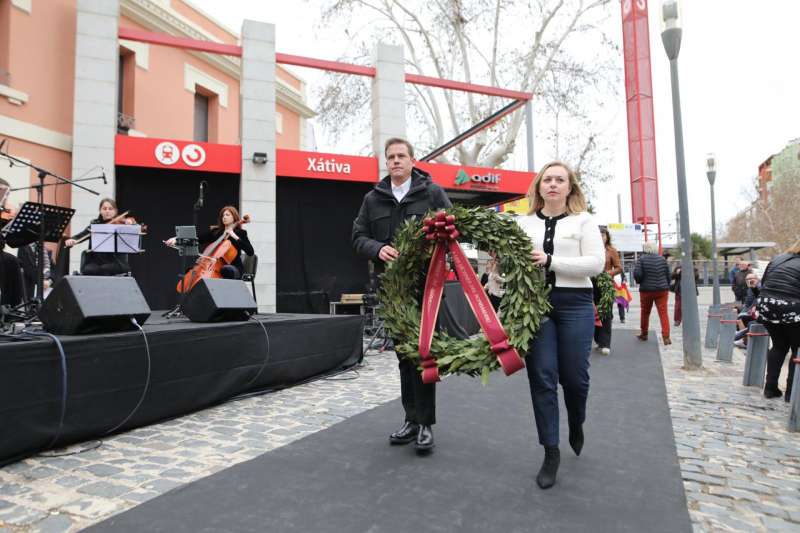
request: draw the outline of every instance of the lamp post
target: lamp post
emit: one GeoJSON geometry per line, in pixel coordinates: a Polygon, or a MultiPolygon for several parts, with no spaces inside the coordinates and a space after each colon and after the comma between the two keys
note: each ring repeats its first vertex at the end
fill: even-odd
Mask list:
{"type": "Polygon", "coordinates": [[[679,55],[682,31],[678,24],[678,0],[665,0],[662,6],[664,29],[661,35],[663,44],[670,63],[673,115],[676,157],[676,165],[679,205],[682,260],[681,292],[683,320],[682,325],[683,339],[684,369],[696,369],[702,367],[702,357],[696,289],[692,259],[692,244],[689,220],[688,200],[685,170],[685,162],[677,59],[679,55]]]}
{"type": "Polygon", "coordinates": [[[714,186],[716,174],[716,163],[714,154],[709,153],[706,159],[707,169],[706,174],[710,186],[711,206],[711,228],[712,232],[711,241],[712,266],[713,282],[713,305],[719,308],[720,302],[720,291],[718,271],[717,243],[716,238],[715,209],[715,199],[714,186]]]}

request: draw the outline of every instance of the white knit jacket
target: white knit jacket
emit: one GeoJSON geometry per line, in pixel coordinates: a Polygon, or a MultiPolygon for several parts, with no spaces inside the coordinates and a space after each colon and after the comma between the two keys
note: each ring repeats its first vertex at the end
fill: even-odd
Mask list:
{"type": "MultiPolygon", "coordinates": [[[[605,264],[605,251],[599,229],[592,216],[587,211],[566,216],[556,221],[553,248],[549,270],[555,273],[555,286],[561,288],[592,288],[590,278],[603,271],[605,264]]],[[[535,250],[543,250],[545,234],[545,220],[534,214],[517,217],[517,222],[529,237],[535,250]]]]}

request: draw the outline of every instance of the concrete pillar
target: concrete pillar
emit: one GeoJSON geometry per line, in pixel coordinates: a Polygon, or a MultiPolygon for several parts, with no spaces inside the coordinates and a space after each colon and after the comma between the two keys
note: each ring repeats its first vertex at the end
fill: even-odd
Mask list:
{"type": "Polygon", "coordinates": [[[733,344],[736,331],[736,318],[737,314],[735,310],[726,310],[720,320],[720,327],[716,360],[720,362],[732,363],[733,344]]]}
{"type": "Polygon", "coordinates": [[[379,161],[379,176],[386,176],[386,165],[384,153],[384,144],[389,138],[396,137],[406,138],[405,99],[405,78],[404,51],[402,46],[398,46],[378,43],[375,50],[373,59],[376,70],[376,75],[372,82],[372,96],[371,101],[373,150],[379,161]]]}
{"type": "Polygon", "coordinates": [[[722,316],[722,313],[719,306],[711,305],[708,309],[708,315],[706,333],[705,342],[704,344],[707,349],[717,349],[720,326],[720,320],[722,316]]]}
{"type": "Polygon", "coordinates": [[[242,28],[241,37],[243,49],[240,86],[240,134],[242,150],[241,200],[241,213],[251,215],[253,222],[246,227],[259,260],[255,282],[259,312],[275,313],[276,309],[276,146],[275,119],[276,88],[275,73],[275,25],[245,19],[242,28]],[[255,152],[266,153],[267,164],[255,164],[252,159],[255,152]]]}
{"type": "MultiPolygon", "coordinates": [[[[77,178],[99,165],[107,176],[107,186],[100,181],[92,181],[82,184],[99,192],[99,197],[75,187],[71,189],[72,199],[71,205],[77,211],[72,219],[72,232],[81,231],[98,213],[99,200],[104,197],[114,197],[115,188],[114,146],[116,131],[118,67],[118,38],[119,0],[77,0],[77,26],[75,56],[75,72],[73,124],[72,177],[77,178]]],[[[79,269],[80,253],[71,253],[70,272],[79,269]]],[[[89,175],[100,175],[99,169],[89,175]]]]}
{"type": "Polygon", "coordinates": [[[754,386],[763,388],[765,380],[765,373],[767,362],[767,356],[769,345],[769,336],[765,327],[759,323],[754,321],[749,324],[747,348],[745,366],[743,374],[743,386],[754,386]]]}

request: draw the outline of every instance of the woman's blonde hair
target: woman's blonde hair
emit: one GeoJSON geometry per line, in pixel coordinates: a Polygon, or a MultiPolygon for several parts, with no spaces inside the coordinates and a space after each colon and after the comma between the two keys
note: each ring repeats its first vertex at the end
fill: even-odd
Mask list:
{"type": "Polygon", "coordinates": [[[530,208],[527,214],[532,214],[538,211],[544,207],[544,200],[539,190],[541,180],[547,170],[553,167],[559,166],[565,169],[568,175],[570,190],[566,204],[566,209],[568,214],[573,214],[583,212],[587,210],[587,202],[578,182],[577,177],[574,171],[570,166],[563,162],[555,160],[545,164],[540,170],[531,184],[528,191],[527,196],[530,208]]]}

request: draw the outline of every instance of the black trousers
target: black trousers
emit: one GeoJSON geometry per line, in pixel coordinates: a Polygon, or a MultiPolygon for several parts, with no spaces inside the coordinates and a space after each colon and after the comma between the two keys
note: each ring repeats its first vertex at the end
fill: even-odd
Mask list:
{"type": "Polygon", "coordinates": [[[605,319],[601,319],[602,326],[595,326],[594,331],[594,340],[600,348],[610,348],[611,343],[612,329],[613,313],[608,315],[605,319]]]}
{"type": "Polygon", "coordinates": [[[398,354],[401,386],[401,400],[405,413],[405,421],[423,425],[435,425],[435,384],[423,384],[420,372],[413,361],[399,355],[398,354]]]}
{"type": "Polygon", "coordinates": [[[624,323],[625,319],[625,307],[621,304],[617,304],[620,322],[624,323]]]}
{"type": "MultiPolygon", "coordinates": [[[[769,334],[772,341],[772,346],[767,355],[767,368],[765,388],[777,388],[780,371],[782,367],[787,353],[790,349],[793,355],[797,354],[798,346],[800,346],[800,323],[792,324],[778,324],[766,323],[765,326],[769,334]]],[[[786,391],[791,391],[796,364],[790,363],[786,391]]]]}

